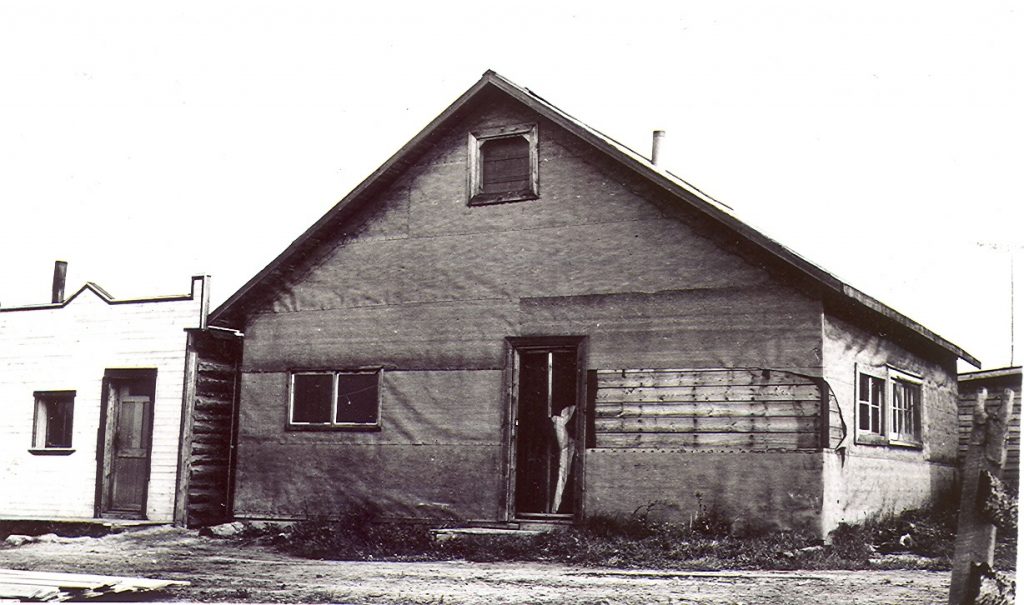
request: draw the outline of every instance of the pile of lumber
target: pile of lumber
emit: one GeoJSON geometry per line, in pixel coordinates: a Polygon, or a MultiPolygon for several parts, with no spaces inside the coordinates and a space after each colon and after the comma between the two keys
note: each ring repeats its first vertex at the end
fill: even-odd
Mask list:
{"type": "Polygon", "coordinates": [[[52,601],[79,601],[107,597],[111,595],[159,591],[171,586],[188,586],[189,582],[181,581],[97,575],[0,569],[0,602],[9,601],[25,601],[29,602],[52,601]]]}

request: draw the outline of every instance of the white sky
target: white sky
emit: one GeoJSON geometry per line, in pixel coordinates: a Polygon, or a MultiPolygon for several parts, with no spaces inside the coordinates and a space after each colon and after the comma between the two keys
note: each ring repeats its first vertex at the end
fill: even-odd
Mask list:
{"type": "MultiPolygon", "coordinates": [[[[991,368],[1010,363],[1010,253],[1016,249],[1018,313],[1024,296],[1024,238],[1021,234],[1024,154],[1024,19],[1014,2],[772,2],[554,3],[504,3],[191,3],[7,2],[0,5],[0,299],[4,306],[48,302],[53,259],[69,260],[68,290],[92,279],[119,297],[185,292],[192,273],[212,274],[214,305],[225,299],[490,68],[531,89],[581,120],[646,155],[652,128],[668,129],[666,168],[735,208],[739,216],[836,275],[961,345],[991,368]]],[[[1015,362],[1024,359],[1019,326],[1015,362]]]]}

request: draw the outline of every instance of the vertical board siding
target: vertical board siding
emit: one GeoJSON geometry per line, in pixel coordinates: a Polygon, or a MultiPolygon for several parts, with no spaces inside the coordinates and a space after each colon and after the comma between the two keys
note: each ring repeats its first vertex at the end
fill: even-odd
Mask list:
{"type": "Polygon", "coordinates": [[[657,370],[598,370],[593,422],[597,448],[660,448],[696,451],[717,450],[789,450],[816,449],[820,447],[821,391],[815,378],[784,371],[740,370],[679,370],[661,369],[657,370]]]}
{"type": "Polygon", "coordinates": [[[155,368],[157,372],[153,418],[153,434],[146,516],[154,520],[171,520],[173,514],[186,340],[184,328],[199,326],[201,303],[198,283],[193,283],[195,297],[109,304],[87,288],[63,307],[0,310],[0,481],[0,514],[43,519],[94,517],[97,474],[97,445],[104,371],[109,368],[155,368]],[[31,455],[34,390],[75,390],[72,444],[74,452],[69,455],[31,455]]]}
{"type": "Polygon", "coordinates": [[[965,458],[972,427],[974,406],[981,387],[988,388],[988,394],[985,407],[993,413],[1001,406],[1004,388],[1011,388],[1015,394],[1013,412],[1010,423],[1007,444],[1007,456],[1002,478],[1016,493],[1019,489],[1021,416],[1022,402],[1021,374],[1018,370],[1016,377],[1009,380],[1003,379],[961,381],[958,420],[958,459],[961,463],[965,458]]]}

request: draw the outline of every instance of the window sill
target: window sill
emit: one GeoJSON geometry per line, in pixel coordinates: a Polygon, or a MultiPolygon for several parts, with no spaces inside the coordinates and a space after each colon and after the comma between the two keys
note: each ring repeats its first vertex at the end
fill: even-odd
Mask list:
{"type": "Polygon", "coordinates": [[[908,449],[923,449],[923,442],[910,441],[894,440],[890,440],[889,443],[890,446],[908,449]]]}
{"type": "Polygon", "coordinates": [[[289,424],[284,428],[288,431],[306,431],[329,432],[380,432],[383,428],[379,425],[345,425],[289,424]]]}
{"type": "Polygon", "coordinates": [[[890,447],[908,449],[915,449],[919,450],[923,449],[923,442],[915,441],[907,441],[890,439],[886,437],[875,434],[857,434],[854,439],[854,444],[876,447],[890,447]]]}
{"type": "Polygon", "coordinates": [[[515,202],[533,200],[539,199],[539,195],[531,190],[496,193],[477,193],[470,198],[468,206],[481,206],[515,202]]]}
{"type": "Polygon", "coordinates": [[[33,455],[45,455],[64,456],[69,455],[75,452],[75,448],[32,448],[27,451],[33,455]]]}

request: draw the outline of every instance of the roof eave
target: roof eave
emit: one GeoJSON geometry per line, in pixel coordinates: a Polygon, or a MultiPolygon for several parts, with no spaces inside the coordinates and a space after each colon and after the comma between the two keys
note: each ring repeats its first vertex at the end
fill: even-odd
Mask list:
{"type": "Polygon", "coordinates": [[[306,246],[350,204],[356,200],[402,162],[406,155],[412,152],[488,85],[495,87],[612,157],[628,168],[674,195],[683,199],[703,215],[731,229],[829,290],[853,301],[930,341],[974,366],[980,368],[980,361],[956,345],[886,305],[856,289],[730,214],[727,207],[655,166],[642,156],[587,126],[527,89],[521,87],[488,69],[478,81],[300,236],[264,268],[210,314],[210,323],[230,322],[242,300],[265,279],[275,272],[291,256],[306,246]]]}

